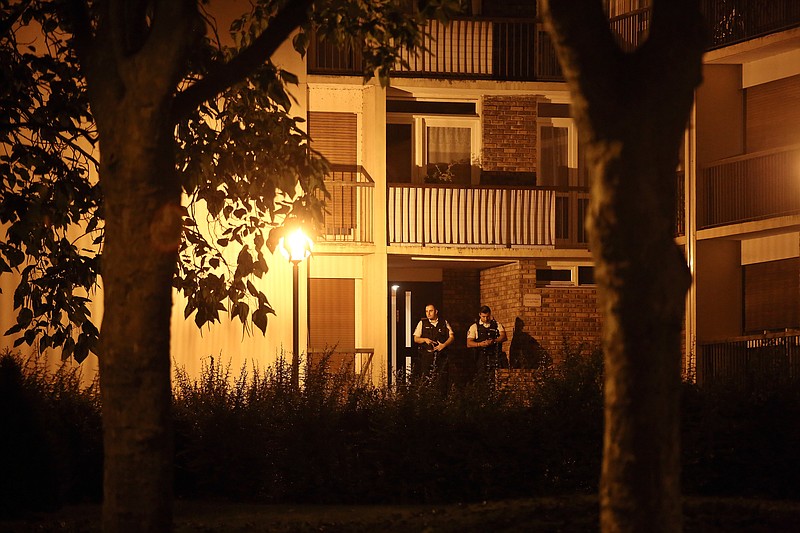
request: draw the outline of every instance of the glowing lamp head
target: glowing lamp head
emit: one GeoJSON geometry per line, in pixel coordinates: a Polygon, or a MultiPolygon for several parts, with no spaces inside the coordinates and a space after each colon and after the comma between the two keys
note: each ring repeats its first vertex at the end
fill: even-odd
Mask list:
{"type": "Polygon", "coordinates": [[[278,246],[281,252],[290,262],[297,263],[305,259],[310,256],[313,245],[313,241],[299,227],[290,233],[280,238],[278,246]]]}

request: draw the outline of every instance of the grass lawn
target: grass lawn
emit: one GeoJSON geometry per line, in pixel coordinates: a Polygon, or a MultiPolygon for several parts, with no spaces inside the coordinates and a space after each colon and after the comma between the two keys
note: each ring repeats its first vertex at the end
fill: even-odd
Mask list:
{"type": "MultiPolygon", "coordinates": [[[[326,506],[318,505],[298,506],[182,501],[175,503],[175,532],[257,532],[283,533],[302,532],[383,533],[419,532],[441,533],[486,532],[590,532],[598,530],[597,498],[588,496],[564,496],[559,497],[434,506],[326,506]]],[[[684,531],[703,533],[754,532],[775,533],[800,531],[800,502],[721,498],[686,498],[684,508],[684,531]]],[[[67,507],[56,513],[39,515],[25,520],[0,522],[0,532],[100,532],[100,510],[98,506],[67,507]]]]}

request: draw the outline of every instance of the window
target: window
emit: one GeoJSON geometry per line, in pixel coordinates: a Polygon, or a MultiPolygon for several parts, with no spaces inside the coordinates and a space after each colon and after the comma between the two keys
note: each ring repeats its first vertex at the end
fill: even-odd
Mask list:
{"type": "Polygon", "coordinates": [[[472,152],[471,129],[466,127],[427,126],[426,131],[426,181],[467,184],[471,183],[471,156],[472,152]]]}
{"type": "Polygon", "coordinates": [[[546,268],[538,269],[537,267],[536,276],[537,285],[547,286],[554,285],[572,285],[572,270],[565,268],[546,268]]]}
{"type": "Polygon", "coordinates": [[[593,266],[578,266],[578,285],[596,285],[595,276],[595,270],[593,266]]]}
{"type": "Polygon", "coordinates": [[[800,257],[743,265],[744,291],[744,333],[759,333],[769,331],[800,328],[800,306],[797,301],[800,293],[800,257]]]}
{"type": "Polygon", "coordinates": [[[555,187],[580,186],[587,186],[588,182],[585,172],[579,172],[579,155],[577,133],[574,123],[571,118],[540,117],[538,124],[538,174],[537,181],[539,185],[555,187]]]}
{"type": "Polygon", "coordinates": [[[569,286],[590,286],[595,285],[594,266],[586,265],[553,264],[536,269],[536,285],[542,287],[569,286]]]}
{"type": "Polygon", "coordinates": [[[479,159],[480,133],[480,123],[477,116],[431,116],[413,113],[387,113],[386,142],[386,155],[387,181],[391,183],[410,183],[477,184],[480,176],[479,159]]]}
{"type": "Polygon", "coordinates": [[[407,124],[387,124],[386,135],[386,165],[387,181],[390,183],[411,183],[413,173],[412,158],[412,124],[407,124]]]}

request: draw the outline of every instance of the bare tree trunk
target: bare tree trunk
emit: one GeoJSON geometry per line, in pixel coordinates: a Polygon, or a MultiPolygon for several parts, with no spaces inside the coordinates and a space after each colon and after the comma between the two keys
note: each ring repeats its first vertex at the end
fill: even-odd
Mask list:
{"type": "Polygon", "coordinates": [[[680,340],[686,293],[691,282],[685,259],[674,241],[677,155],[693,99],[693,91],[700,80],[702,50],[701,21],[696,0],[655,0],[649,38],[636,52],[624,55],[614,42],[599,0],[577,0],[572,2],[546,1],[545,16],[574,99],[572,108],[586,153],[592,181],[591,202],[587,225],[595,261],[599,296],[604,316],[603,345],[605,356],[605,436],[600,494],[601,528],[603,532],[680,531],[682,523],[679,440],[680,340]]]}
{"type": "Polygon", "coordinates": [[[97,5],[99,16],[94,29],[80,2],[72,2],[78,48],[101,144],[100,181],[104,197],[105,230],[101,269],[105,297],[99,356],[104,446],[104,483],[103,528],[110,532],[165,532],[172,528],[172,478],[173,450],[171,408],[170,336],[172,284],[181,236],[181,190],[175,166],[173,100],[176,87],[185,72],[191,47],[201,37],[196,0],[171,0],[145,4],[123,0],[113,0],[97,5]]]}
{"type": "Polygon", "coordinates": [[[175,182],[174,162],[171,156],[172,130],[168,124],[149,125],[144,115],[148,112],[133,105],[121,105],[115,122],[128,123],[118,131],[139,133],[132,138],[108,133],[104,136],[102,169],[106,216],[105,243],[103,253],[104,313],[100,370],[104,433],[104,531],[163,531],[171,525],[172,487],[172,468],[170,340],[171,285],[177,258],[177,245],[180,239],[179,188],[175,182]]]}

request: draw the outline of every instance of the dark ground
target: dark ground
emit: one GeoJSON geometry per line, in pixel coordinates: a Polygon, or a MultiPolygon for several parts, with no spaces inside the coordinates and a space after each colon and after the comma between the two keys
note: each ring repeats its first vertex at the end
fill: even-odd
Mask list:
{"type": "MultiPolygon", "coordinates": [[[[598,531],[597,498],[585,496],[560,497],[435,506],[297,506],[196,502],[176,502],[175,532],[238,532],[293,533],[297,532],[386,533],[541,532],[580,533],[598,531]]],[[[686,498],[684,508],[684,531],[702,533],[744,532],[785,533],[800,531],[800,502],[721,498],[686,498]]],[[[55,514],[43,514],[27,520],[0,521],[0,532],[99,532],[100,510],[98,506],[67,507],[55,514]]]]}

